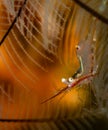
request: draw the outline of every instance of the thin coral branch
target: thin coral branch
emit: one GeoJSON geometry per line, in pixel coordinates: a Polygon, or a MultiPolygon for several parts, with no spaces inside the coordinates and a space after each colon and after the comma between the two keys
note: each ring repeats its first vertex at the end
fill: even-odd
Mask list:
{"type": "Polygon", "coordinates": [[[73,1],[78,5],[90,13],[95,17],[106,24],[108,24],[108,18],[107,18],[100,14],[96,11],[91,8],[87,5],[79,0],[71,0],[73,1]]]}
{"type": "Polygon", "coordinates": [[[14,122],[14,123],[16,122],[19,123],[17,122],[22,123],[24,122],[25,123],[26,122],[30,122],[28,123],[33,122],[47,122],[54,121],[54,119],[47,119],[41,118],[43,119],[0,119],[0,122],[14,122]]]}
{"type": "Polygon", "coordinates": [[[13,27],[21,13],[23,8],[24,8],[25,4],[26,4],[27,0],[24,0],[24,2],[20,8],[17,14],[12,23],[5,34],[0,42],[0,46],[1,46],[6,38],[13,27]]]}

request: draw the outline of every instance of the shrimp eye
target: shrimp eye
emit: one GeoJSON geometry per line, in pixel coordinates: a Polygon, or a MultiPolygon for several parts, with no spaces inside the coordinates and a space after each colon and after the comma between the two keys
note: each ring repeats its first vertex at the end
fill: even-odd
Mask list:
{"type": "Polygon", "coordinates": [[[69,80],[69,82],[73,82],[73,78],[71,77],[67,80],[69,80]]]}
{"type": "Polygon", "coordinates": [[[80,50],[80,46],[76,45],[75,48],[78,50],[80,50]]]}
{"type": "Polygon", "coordinates": [[[68,81],[64,78],[62,78],[61,81],[62,83],[66,83],[68,81]]]}

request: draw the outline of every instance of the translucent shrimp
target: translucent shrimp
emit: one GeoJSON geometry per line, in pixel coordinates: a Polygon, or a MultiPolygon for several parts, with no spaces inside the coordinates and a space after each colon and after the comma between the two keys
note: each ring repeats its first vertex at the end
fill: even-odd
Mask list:
{"type": "Polygon", "coordinates": [[[76,47],[76,54],[78,58],[80,64],[80,68],[76,71],[74,75],[68,79],[66,79],[62,78],[62,82],[66,84],[66,87],[63,88],[58,92],[54,95],[47,99],[42,102],[43,103],[44,103],[52,99],[61,94],[67,90],[69,90],[76,86],[77,85],[81,84],[83,80],[84,82],[86,79],[90,79],[94,77],[97,73],[97,70],[98,66],[95,67],[94,64],[95,66],[95,59],[94,55],[93,40],[94,30],[91,30],[89,35],[88,35],[87,39],[86,39],[83,41],[79,42],[79,43],[76,47]]]}

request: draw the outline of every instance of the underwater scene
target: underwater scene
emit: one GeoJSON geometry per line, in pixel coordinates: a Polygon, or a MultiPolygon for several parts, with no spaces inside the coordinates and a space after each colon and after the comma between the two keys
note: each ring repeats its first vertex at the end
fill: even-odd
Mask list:
{"type": "Polygon", "coordinates": [[[108,0],[37,0],[1,0],[0,3],[0,130],[97,130],[108,130],[108,73],[107,75],[108,69],[108,31],[108,0]]]}

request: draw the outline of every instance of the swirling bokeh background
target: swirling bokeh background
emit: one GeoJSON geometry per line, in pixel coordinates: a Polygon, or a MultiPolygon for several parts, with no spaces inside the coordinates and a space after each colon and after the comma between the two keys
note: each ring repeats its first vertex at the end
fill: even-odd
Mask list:
{"type": "Polygon", "coordinates": [[[108,23],[104,20],[105,18],[107,22],[108,16],[107,12],[108,8],[108,0],[82,0],[84,7],[79,5],[73,0],[27,0],[23,6],[24,0],[1,0],[0,5],[0,41],[3,38],[22,6],[22,10],[15,23],[3,42],[0,47],[0,120],[21,120],[17,123],[13,122],[1,122],[0,125],[1,129],[26,129],[24,130],[33,129],[43,129],[41,130],[50,129],[86,129],[85,127],[92,129],[92,123],[96,126],[97,121],[105,123],[107,119],[108,111],[108,104],[107,100],[108,96],[107,79],[107,57],[108,27],[108,23]],[[42,101],[53,95],[58,91],[65,86],[61,81],[61,78],[65,77],[66,78],[71,77],[76,71],[79,67],[79,63],[76,54],[75,46],[81,41],[85,39],[90,33],[90,30],[93,30],[93,37],[94,43],[93,43],[95,51],[94,55],[98,66],[98,74],[88,86],[85,81],[79,90],[74,89],[62,95],[47,103],[41,104],[42,101]],[[93,11],[91,12],[89,11],[89,7],[93,11]],[[103,121],[103,116],[106,118],[103,121]],[[29,123],[34,120],[34,123],[29,123]],[[25,120],[29,122],[22,122],[25,120]]]}

